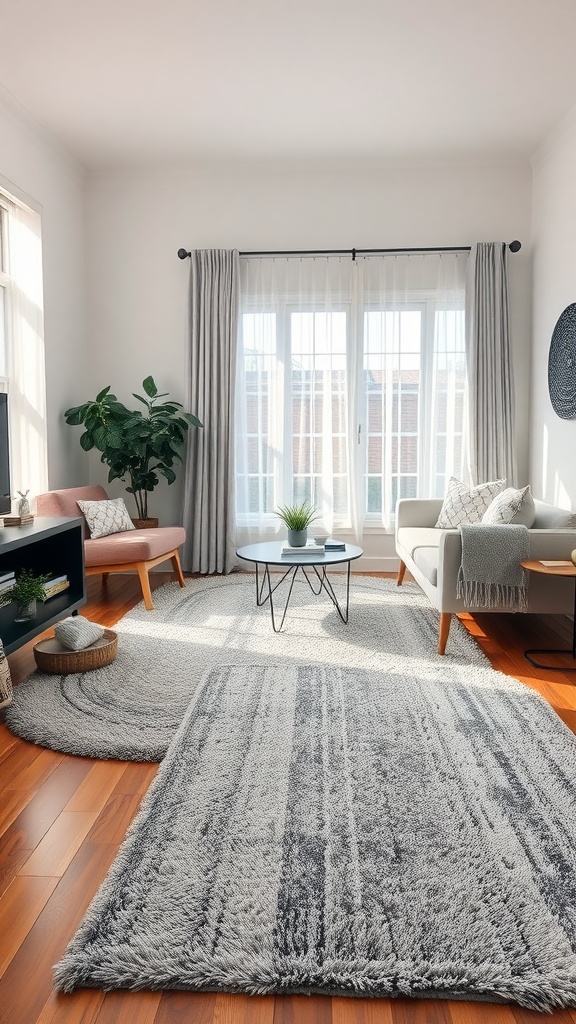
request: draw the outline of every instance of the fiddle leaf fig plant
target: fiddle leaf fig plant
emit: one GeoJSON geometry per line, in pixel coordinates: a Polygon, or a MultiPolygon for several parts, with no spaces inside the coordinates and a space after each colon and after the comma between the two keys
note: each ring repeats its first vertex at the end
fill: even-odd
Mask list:
{"type": "Polygon", "coordinates": [[[86,452],[96,448],[101,454],[101,462],[109,467],[108,482],[118,479],[127,482],[126,490],[134,496],[139,519],[148,519],[148,496],[158,484],[160,474],[171,484],[177,478],[173,466],[182,460],[184,443],[190,427],[203,427],[201,421],[193,414],[185,412],[182,404],[169,398],[168,393],[160,393],[152,376],[148,376],[142,383],[144,395],[133,393],[134,397],[145,409],[130,410],[112,393],[110,385],[100,391],[93,400],[67,410],[64,415],[68,425],[84,425],[84,431],[80,437],[80,445],[86,452]]]}

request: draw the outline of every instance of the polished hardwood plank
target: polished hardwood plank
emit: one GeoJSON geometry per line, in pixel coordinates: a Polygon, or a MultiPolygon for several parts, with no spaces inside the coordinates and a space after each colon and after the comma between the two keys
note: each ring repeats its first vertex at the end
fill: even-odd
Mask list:
{"type": "MultiPolygon", "coordinates": [[[[87,989],[64,995],[52,991],[52,968],[62,955],[89,902],[102,881],[157,770],[157,765],[71,757],[42,749],[14,737],[0,721],[0,1021],[4,1024],[263,1024],[527,1024],[543,1020],[559,1024],[576,1024],[576,1011],[558,1011],[544,1015],[508,1005],[437,1000],[393,1000],[318,996],[252,996],[220,993],[162,992],[111,992],[87,989]]],[[[484,615],[462,617],[464,624],[496,668],[538,691],[576,733],[576,673],[535,670],[523,657],[525,647],[570,646],[572,622],[564,617],[484,615]]],[[[141,599],[136,578],[117,574],[104,586],[97,576],[88,581],[89,602],[81,614],[110,627],[141,599]]],[[[35,669],[31,644],[9,657],[14,685],[35,669]]],[[[152,590],[163,583],[169,574],[152,573],[152,590]]]]}

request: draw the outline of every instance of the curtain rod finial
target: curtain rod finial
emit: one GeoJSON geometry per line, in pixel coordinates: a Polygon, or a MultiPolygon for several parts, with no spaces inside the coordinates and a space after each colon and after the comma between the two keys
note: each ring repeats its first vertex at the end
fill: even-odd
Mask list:
{"type": "Polygon", "coordinates": [[[184,249],[185,248],[180,248],[177,254],[179,259],[183,260],[186,258],[191,257],[191,252],[184,249]]]}
{"type": "Polygon", "coordinates": [[[518,252],[521,248],[521,242],[517,240],[513,240],[513,241],[509,243],[509,248],[512,253],[514,253],[518,252]]]}

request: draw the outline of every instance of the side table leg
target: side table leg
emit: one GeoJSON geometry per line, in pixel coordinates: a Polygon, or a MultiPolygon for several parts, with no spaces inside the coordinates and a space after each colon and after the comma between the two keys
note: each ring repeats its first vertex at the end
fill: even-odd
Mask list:
{"type": "Polygon", "coordinates": [[[558,671],[571,672],[576,671],[576,664],[572,666],[562,666],[542,664],[534,660],[530,655],[537,654],[571,654],[573,659],[576,663],[576,578],[575,576],[573,619],[572,649],[530,649],[524,651],[524,656],[530,664],[539,669],[558,671]]]}

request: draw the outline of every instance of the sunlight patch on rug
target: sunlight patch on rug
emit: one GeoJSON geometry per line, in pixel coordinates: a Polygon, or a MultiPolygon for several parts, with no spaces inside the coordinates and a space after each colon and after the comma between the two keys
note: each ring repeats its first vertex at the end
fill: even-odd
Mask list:
{"type": "MultiPolygon", "coordinates": [[[[110,666],[89,673],[55,676],[37,672],[15,688],[13,705],[6,712],[7,727],[23,738],[60,751],[87,756],[155,761],[162,758],[206,670],[224,664],[313,664],[416,675],[423,679],[442,672],[454,661],[466,668],[469,681],[480,667],[489,663],[457,619],[452,626],[445,658],[437,655],[438,614],[415,584],[407,583],[398,589],[394,580],[363,577],[352,578],[349,623],[343,625],[327,596],[315,597],[306,584],[296,584],[284,631],[273,633],[268,607],[256,607],[254,578],[239,574],[226,577],[188,580],[184,590],[173,582],[154,592],[155,609],[149,613],[140,603],[114,627],[119,636],[118,657],[110,666]]],[[[345,587],[345,577],[336,580],[335,587],[345,587]]]]}

